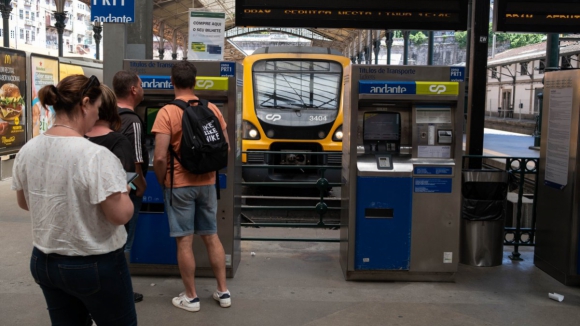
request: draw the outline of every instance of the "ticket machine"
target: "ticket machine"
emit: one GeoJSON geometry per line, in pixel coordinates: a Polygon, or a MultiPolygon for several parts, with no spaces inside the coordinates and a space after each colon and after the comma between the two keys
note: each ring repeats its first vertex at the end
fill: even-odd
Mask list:
{"type": "Polygon", "coordinates": [[[463,67],[453,67],[350,65],[345,84],[345,106],[342,172],[342,203],[340,261],[346,280],[443,281],[453,281],[458,266],[463,108],[463,67]]]}
{"type": "MultiPolygon", "coordinates": [[[[149,171],[146,177],[147,185],[142,207],[137,225],[135,238],[131,253],[130,264],[131,273],[135,275],[179,275],[177,264],[175,239],[169,237],[169,229],[162,191],[153,171],[154,136],[151,130],[159,109],[174,99],[173,86],[170,81],[171,68],[176,61],[142,60],[124,60],[124,69],[136,72],[141,78],[145,96],[144,101],[135,109],[145,122],[147,135],[146,144],[149,151],[149,171]]],[[[196,95],[213,103],[219,108],[227,124],[227,130],[231,148],[228,159],[228,166],[220,171],[219,178],[220,196],[217,213],[218,233],[226,254],[226,275],[233,278],[240,261],[240,219],[241,199],[234,194],[240,194],[241,174],[241,138],[237,133],[241,130],[242,68],[239,63],[230,62],[192,61],[198,70],[195,89],[196,95]]],[[[202,241],[198,239],[194,244],[194,253],[197,265],[196,276],[213,276],[206,249],[202,241]]]]}

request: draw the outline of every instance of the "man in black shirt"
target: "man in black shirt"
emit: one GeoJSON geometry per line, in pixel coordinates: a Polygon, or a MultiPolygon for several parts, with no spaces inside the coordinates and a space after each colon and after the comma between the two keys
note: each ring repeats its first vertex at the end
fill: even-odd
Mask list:
{"type": "MultiPolygon", "coordinates": [[[[148,169],[149,163],[148,151],[145,146],[145,126],[143,121],[134,111],[135,107],[143,100],[144,93],[139,76],[133,72],[122,70],[115,74],[113,80],[113,89],[116,96],[122,123],[121,129],[118,131],[126,136],[131,143],[133,152],[135,159],[135,171],[139,176],[133,183],[137,189],[129,195],[134,205],[134,214],[127,226],[127,242],[125,248],[125,253],[129,258],[135,234],[136,225],[144,194],[147,185],[145,177],[148,169]]],[[[141,301],[143,297],[141,294],[135,293],[135,302],[141,301]]]]}

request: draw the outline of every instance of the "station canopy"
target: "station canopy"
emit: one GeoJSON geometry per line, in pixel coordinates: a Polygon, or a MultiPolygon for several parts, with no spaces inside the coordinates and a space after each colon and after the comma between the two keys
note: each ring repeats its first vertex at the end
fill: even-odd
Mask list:
{"type": "Polygon", "coordinates": [[[289,34],[311,40],[313,46],[331,47],[343,52],[347,45],[357,33],[357,30],[351,29],[325,29],[303,28],[247,28],[235,26],[235,0],[153,0],[154,31],[154,35],[159,36],[161,22],[164,22],[164,34],[166,40],[173,40],[174,34],[174,30],[177,30],[177,44],[182,45],[187,42],[187,33],[189,21],[188,12],[190,8],[201,10],[206,10],[212,12],[224,12],[226,16],[226,29],[224,59],[227,60],[239,61],[243,59],[245,55],[233,44],[227,40],[239,36],[263,32],[271,32],[289,34]]]}

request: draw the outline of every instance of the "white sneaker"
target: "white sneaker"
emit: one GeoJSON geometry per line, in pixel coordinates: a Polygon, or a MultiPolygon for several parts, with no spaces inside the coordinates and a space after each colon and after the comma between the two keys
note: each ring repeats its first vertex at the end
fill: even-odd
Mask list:
{"type": "Polygon", "coordinates": [[[229,291],[228,291],[224,293],[220,296],[217,291],[213,293],[213,298],[220,303],[220,306],[226,308],[231,306],[231,296],[229,291]]]}
{"type": "Polygon", "coordinates": [[[184,293],[180,293],[179,297],[174,297],[172,300],[172,304],[176,307],[192,312],[196,312],[200,310],[200,301],[198,297],[197,297],[192,300],[187,300],[187,299],[184,293]]]}

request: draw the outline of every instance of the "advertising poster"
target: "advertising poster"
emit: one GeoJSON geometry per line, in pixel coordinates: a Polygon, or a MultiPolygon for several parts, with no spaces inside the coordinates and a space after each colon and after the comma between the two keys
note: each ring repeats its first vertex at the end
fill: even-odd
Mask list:
{"type": "Polygon", "coordinates": [[[9,50],[0,48],[0,131],[0,155],[12,153],[16,151],[26,143],[26,110],[25,106],[26,84],[26,66],[25,61],[26,57],[24,52],[9,50]]]}
{"type": "Polygon", "coordinates": [[[189,60],[223,60],[225,28],[225,13],[219,13],[189,10],[189,47],[187,56],[189,60]]]}
{"type": "Polygon", "coordinates": [[[47,85],[56,85],[58,82],[58,77],[59,67],[57,59],[37,56],[31,56],[31,72],[32,94],[32,137],[35,137],[47,131],[53,124],[55,116],[54,110],[52,106],[42,106],[38,97],[38,91],[43,87],[47,85]]]}

